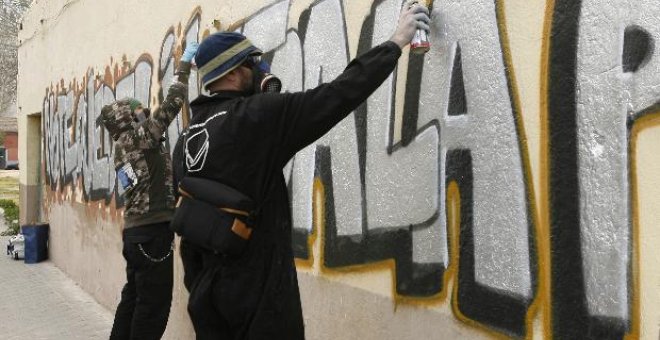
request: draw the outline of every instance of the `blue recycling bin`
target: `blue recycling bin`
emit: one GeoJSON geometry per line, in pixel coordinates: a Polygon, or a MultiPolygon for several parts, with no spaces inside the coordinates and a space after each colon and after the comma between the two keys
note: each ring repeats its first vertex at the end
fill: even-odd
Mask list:
{"type": "Polygon", "coordinates": [[[30,264],[40,262],[48,258],[48,248],[49,228],[49,224],[41,224],[37,225],[25,225],[21,227],[25,242],[24,245],[24,262],[30,264]]]}

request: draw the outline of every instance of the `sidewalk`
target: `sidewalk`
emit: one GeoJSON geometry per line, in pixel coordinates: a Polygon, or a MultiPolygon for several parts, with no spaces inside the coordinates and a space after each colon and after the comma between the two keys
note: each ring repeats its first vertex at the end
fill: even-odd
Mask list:
{"type": "Polygon", "coordinates": [[[5,255],[5,251],[8,237],[0,237],[0,339],[6,340],[31,339],[38,340],[45,339],[108,339],[113,319],[113,315],[79,287],[50,262],[26,265],[22,260],[16,261],[5,255]]]}

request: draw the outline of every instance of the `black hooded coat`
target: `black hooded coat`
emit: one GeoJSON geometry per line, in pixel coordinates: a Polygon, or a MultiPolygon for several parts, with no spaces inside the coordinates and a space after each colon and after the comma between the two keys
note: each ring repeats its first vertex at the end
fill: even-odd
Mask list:
{"type": "Polygon", "coordinates": [[[219,92],[211,96],[200,96],[190,104],[193,115],[190,125],[199,133],[183,135],[174,154],[175,173],[185,170],[189,176],[211,179],[232,187],[252,198],[261,208],[245,253],[239,258],[230,259],[207,252],[199,258],[203,268],[196,278],[186,280],[192,287],[189,310],[199,339],[304,339],[304,331],[300,298],[292,248],[292,227],[288,193],[282,169],[296,153],[322,136],[359,106],[393,72],[402,50],[395,44],[388,41],[352,61],[341,75],[333,81],[304,92],[248,95],[240,92],[219,92]]]}

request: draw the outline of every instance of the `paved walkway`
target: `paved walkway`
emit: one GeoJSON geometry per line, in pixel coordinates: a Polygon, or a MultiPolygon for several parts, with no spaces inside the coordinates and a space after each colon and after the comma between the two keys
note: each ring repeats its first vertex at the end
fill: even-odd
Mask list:
{"type": "Polygon", "coordinates": [[[22,260],[16,261],[5,255],[8,237],[0,237],[0,339],[7,340],[28,339],[32,340],[69,339],[108,339],[113,318],[112,314],[99,304],[50,262],[44,262],[36,264],[25,264],[22,260]]]}

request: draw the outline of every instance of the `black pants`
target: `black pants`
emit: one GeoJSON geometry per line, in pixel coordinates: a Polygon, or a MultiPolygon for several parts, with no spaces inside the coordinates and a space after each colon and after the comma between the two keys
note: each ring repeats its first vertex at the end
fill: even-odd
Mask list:
{"type": "Polygon", "coordinates": [[[280,252],[275,248],[252,243],[245,255],[239,259],[229,259],[188,242],[182,241],[181,255],[185,273],[184,282],[190,293],[188,309],[198,340],[235,339],[288,339],[293,340],[304,339],[304,331],[296,273],[292,255],[287,252],[280,252]]]}
{"type": "Polygon", "coordinates": [[[203,248],[191,243],[184,238],[181,238],[180,245],[180,254],[184,270],[184,277],[183,279],[185,288],[191,293],[193,284],[201,273],[204,267],[204,253],[206,252],[203,248]]]}
{"type": "Polygon", "coordinates": [[[165,330],[170,311],[172,295],[173,279],[173,259],[170,253],[173,237],[173,233],[168,229],[169,223],[160,223],[146,226],[127,229],[123,235],[123,255],[126,261],[127,282],[123,288],[121,295],[121,300],[117,308],[110,338],[111,340],[130,339],[148,340],[161,338],[165,330]]]}

